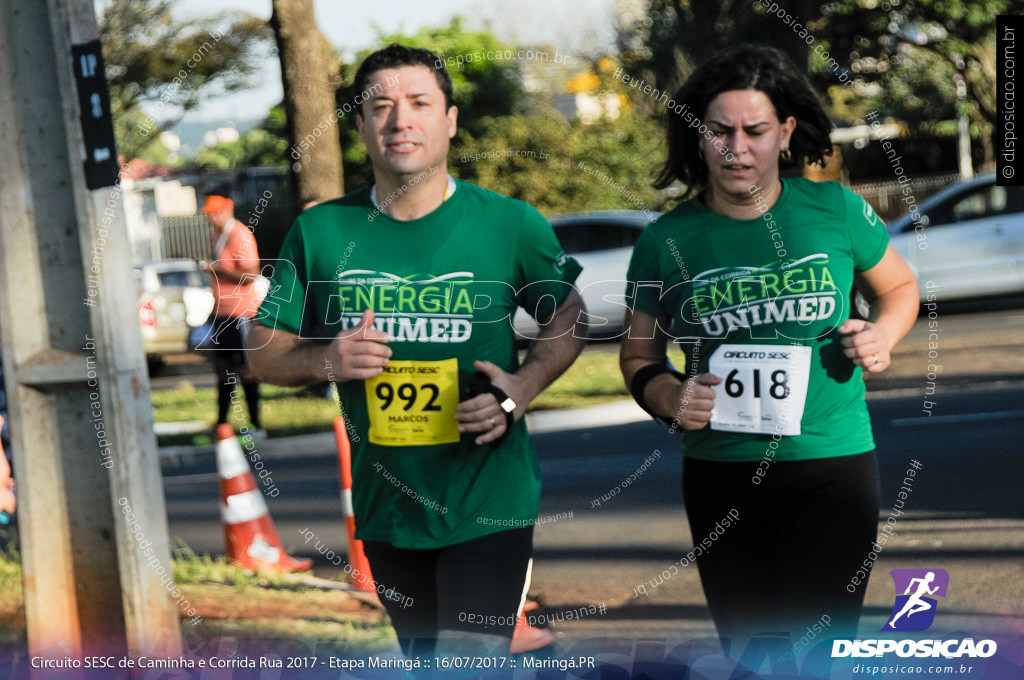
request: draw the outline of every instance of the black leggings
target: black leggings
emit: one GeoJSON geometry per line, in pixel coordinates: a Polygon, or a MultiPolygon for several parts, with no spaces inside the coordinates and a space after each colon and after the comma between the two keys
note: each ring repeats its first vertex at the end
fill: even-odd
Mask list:
{"type": "Polygon", "coordinates": [[[877,535],[879,503],[878,470],[874,451],[857,455],[792,462],[773,462],[761,478],[755,474],[762,462],[719,463],[686,458],[683,467],[683,495],[695,547],[707,539],[708,550],[696,560],[707,601],[720,636],[725,639],[744,639],[762,633],[787,633],[795,640],[816,624],[826,629],[822,637],[855,636],[867,582],[851,587],[851,579],[867,559],[877,535]],[[733,509],[739,520],[724,528],[720,523],[733,509]]]}
{"type": "Polygon", "coordinates": [[[364,548],[376,584],[396,591],[396,598],[381,598],[390,617],[405,656],[433,656],[439,630],[452,630],[500,636],[511,639],[526,582],[528,565],[532,552],[533,526],[496,533],[438,549],[417,550],[396,548],[385,542],[364,541],[364,548]]]}

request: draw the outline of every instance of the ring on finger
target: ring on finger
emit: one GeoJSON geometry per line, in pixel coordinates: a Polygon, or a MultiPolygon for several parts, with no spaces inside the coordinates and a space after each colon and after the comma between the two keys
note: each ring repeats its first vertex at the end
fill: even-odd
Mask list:
{"type": "Polygon", "coordinates": [[[496,426],[496,421],[494,417],[491,417],[489,420],[492,429],[493,428],[496,426]]]}
{"type": "Polygon", "coordinates": [[[873,364],[871,365],[876,365],[880,363],[880,359],[879,354],[875,353],[872,355],[873,359],[873,364]]]}

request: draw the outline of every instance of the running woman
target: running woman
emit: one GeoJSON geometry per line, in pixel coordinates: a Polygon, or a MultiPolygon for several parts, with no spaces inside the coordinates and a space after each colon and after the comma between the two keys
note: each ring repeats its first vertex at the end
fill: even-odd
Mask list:
{"type": "Polygon", "coordinates": [[[795,634],[828,614],[833,635],[852,635],[856,629],[866,585],[848,591],[850,578],[869,553],[877,532],[878,474],[862,372],[878,373],[890,366],[892,349],[913,324],[919,306],[914,274],[889,244],[884,224],[862,199],[837,183],[780,178],[780,165],[820,163],[831,153],[830,122],[806,78],[780,50],[759,46],[740,46],[723,51],[696,70],[674,97],[679,105],[668,122],[668,157],[654,186],[663,188],[679,180],[693,196],[646,228],[635,248],[629,270],[630,329],[621,347],[620,367],[635,399],[646,411],[683,434],[683,496],[694,546],[710,536],[719,520],[735,509],[739,517],[696,562],[708,604],[727,653],[740,654],[753,635],[795,634]],[[872,306],[872,320],[850,319],[850,294],[855,282],[872,306]],[[668,340],[680,343],[686,358],[677,373],[666,359],[668,340]]]}

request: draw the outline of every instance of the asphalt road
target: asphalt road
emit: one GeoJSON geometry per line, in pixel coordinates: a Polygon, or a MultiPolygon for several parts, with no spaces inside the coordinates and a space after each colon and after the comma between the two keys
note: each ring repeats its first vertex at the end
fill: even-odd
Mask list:
{"type": "MultiPolygon", "coordinates": [[[[880,461],[883,518],[891,507],[912,458],[922,464],[895,540],[882,552],[869,586],[864,630],[879,629],[892,605],[893,593],[887,570],[899,567],[942,567],[951,574],[951,589],[936,625],[952,630],[968,627],[972,630],[1024,629],[1024,571],[1020,566],[1024,550],[1024,507],[1020,458],[1024,421],[1024,381],[998,381],[939,385],[931,418],[922,413],[921,386],[871,392],[869,402],[880,461]]],[[[671,640],[712,637],[713,631],[695,570],[685,570],[643,596],[633,589],[678,560],[692,546],[680,493],[681,464],[677,441],[664,429],[648,422],[610,427],[578,429],[535,436],[545,483],[540,518],[572,512],[572,517],[537,525],[532,595],[543,603],[542,616],[603,603],[607,612],[572,621],[550,622],[560,649],[591,637],[671,640]],[[658,450],[639,480],[596,508],[592,502],[616,487],[658,450]]],[[[344,552],[335,455],[332,449],[320,455],[267,462],[282,495],[267,502],[282,539],[295,555],[320,556],[303,544],[300,532],[308,528],[339,552],[344,552]]],[[[171,537],[180,537],[199,553],[223,553],[218,483],[212,459],[164,469],[171,537]]],[[[331,577],[338,571],[320,561],[316,573],[331,577]]]]}

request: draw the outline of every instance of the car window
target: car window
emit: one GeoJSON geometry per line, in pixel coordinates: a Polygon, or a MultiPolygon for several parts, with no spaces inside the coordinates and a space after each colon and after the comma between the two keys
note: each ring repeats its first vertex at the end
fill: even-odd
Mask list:
{"type": "Polygon", "coordinates": [[[208,279],[202,275],[202,273],[198,270],[189,270],[187,273],[187,285],[194,287],[205,287],[208,283],[208,279]]]}
{"type": "Polygon", "coordinates": [[[576,222],[556,226],[555,230],[564,251],[570,255],[618,248],[633,247],[641,234],[641,230],[634,226],[603,222],[576,222]]]}
{"type": "Polygon", "coordinates": [[[990,217],[1008,212],[1009,205],[1007,188],[993,184],[979,188],[972,192],[955,200],[950,209],[950,217],[952,222],[959,222],[990,217]]]}
{"type": "Polygon", "coordinates": [[[190,280],[189,272],[185,271],[168,271],[158,273],[158,277],[161,287],[172,286],[183,286],[194,285],[190,280]]]}

